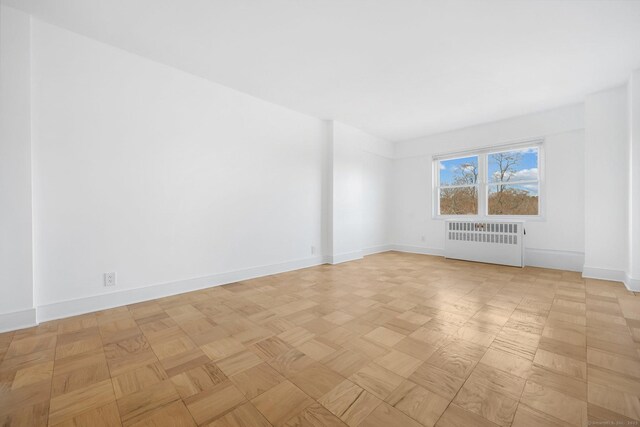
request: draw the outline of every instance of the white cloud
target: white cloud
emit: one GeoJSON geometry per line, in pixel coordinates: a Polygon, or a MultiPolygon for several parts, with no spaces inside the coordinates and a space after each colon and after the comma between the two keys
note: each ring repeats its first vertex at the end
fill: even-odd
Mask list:
{"type": "Polygon", "coordinates": [[[538,168],[533,168],[529,169],[523,169],[515,173],[514,176],[517,180],[537,180],[538,178],[538,168]]]}
{"type": "MultiPolygon", "coordinates": [[[[510,171],[507,177],[509,182],[521,181],[528,180],[538,180],[538,168],[532,168],[530,169],[524,169],[514,172],[510,171]]],[[[498,182],[500,174],[497,170],[494,174],[494,180],[498,182]]]]}
{"type": "Polygon", "coordinates": [[[441,161],[439,165],[440,170],[446,170],[446,167],[441,161]]]}
{"type": "Polygon", "coordinates": [[[525,189],[533,193],[533,194],[537,194],[538,186],[537,184],[523,184],[518,186],[519,187],[523,189],[525,189]]]}

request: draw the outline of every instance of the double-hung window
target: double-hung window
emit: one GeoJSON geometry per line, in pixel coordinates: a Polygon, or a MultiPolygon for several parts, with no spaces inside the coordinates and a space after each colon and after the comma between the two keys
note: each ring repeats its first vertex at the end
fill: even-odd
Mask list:
{"type": "Polygon", "coordinates": [[[487,217],[509,217],[540,218],[542,214],[542,195],[543,191],[542,168],[542,141],[531,141],[527,143],[436,156],[433,158],[434,200],[434,217],[470,216],[487,217]]]}

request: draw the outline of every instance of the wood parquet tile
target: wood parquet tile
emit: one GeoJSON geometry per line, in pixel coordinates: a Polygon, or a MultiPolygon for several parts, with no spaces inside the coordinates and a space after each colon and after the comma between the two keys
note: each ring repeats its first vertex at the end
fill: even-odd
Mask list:
{"type": "Polygon", "coordinates": [[[640,425],[640,298],[619,283],[582,279],[578,273],[534,268],[521,269],[448,260],[437,257],[389,252],[334,266],[324,265],[49,322],[28,329],[0,334],[0,425],[5,426],[342,426],[583,426],[590,423],[640,425]]]}
{"type": "Polygon", "coordinates": [[[319,399],[319,403],[350,426],[357,426],[381,403],[380,399],[348,380],[345,380],[319,399]]]}

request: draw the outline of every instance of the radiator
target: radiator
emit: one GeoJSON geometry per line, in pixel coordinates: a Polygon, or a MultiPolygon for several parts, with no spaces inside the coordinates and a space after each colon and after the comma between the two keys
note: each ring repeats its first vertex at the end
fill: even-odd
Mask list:
{"type": "Polygon", "coordinates": [[[460,221],[446,221],[445,240],[445,257],[455,259],[523,267],[524,263],[524,228],[522,222],[460,221]]]}

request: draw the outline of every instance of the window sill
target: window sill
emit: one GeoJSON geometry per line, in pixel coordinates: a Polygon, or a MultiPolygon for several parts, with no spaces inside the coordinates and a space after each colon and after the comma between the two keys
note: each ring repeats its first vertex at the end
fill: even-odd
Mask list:
{"type": "Polygon", "coordinates": [[[432,220],[456,220],[461,221],[494,222],[499,222],[503,221],[508,222],[545,222],[546,218],[540,215],[536,216],[475,216],[453,215],[432,215],[432,220]]]}

